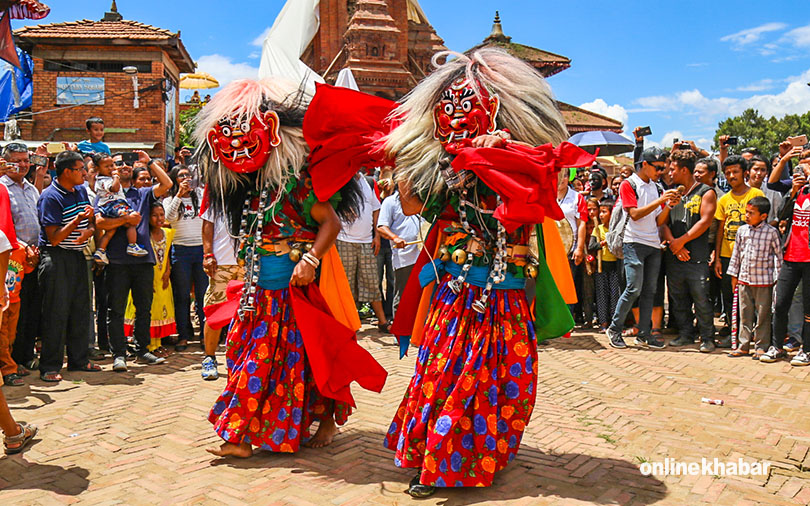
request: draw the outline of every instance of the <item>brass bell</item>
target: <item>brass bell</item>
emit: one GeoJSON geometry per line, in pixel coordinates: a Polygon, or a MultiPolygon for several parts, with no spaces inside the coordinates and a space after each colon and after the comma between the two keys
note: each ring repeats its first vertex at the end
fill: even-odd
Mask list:
{"type": "Polygon", "coordinates": [[[463,249],[460,248],[455,250],[452,254],[452,259],[455,263],[460,265],[465,263],[467,259],[467,252],[463,249]]]}
{"type": "Polygon", "coordinates": [[[442,246],[439,250],[439,257],[441,261],[446,262],[450,260],[451,256],[449,250],[447,246],[442,246]]]}
{"type": "Polygon", "coordinates": [[[525,265],[524,269],[524,273],[525,277],[533,279],[537,279],[536,278],[538,274],[538,269],[537,265],[530,263],[529,263],[525,265]]]}
{"type": "Polygon", "coordinates": [[[313,245],[312,243],[304,243],[304,250],[307,252],[309,252],[311,249],[313,245]]]}
{"type": "Polygon", "coordinates": [[[302,256],[302,252],[301,249],[297,248],[293,248],[289,253],[289,258],[295,263],[299,262],[302,256]]]}

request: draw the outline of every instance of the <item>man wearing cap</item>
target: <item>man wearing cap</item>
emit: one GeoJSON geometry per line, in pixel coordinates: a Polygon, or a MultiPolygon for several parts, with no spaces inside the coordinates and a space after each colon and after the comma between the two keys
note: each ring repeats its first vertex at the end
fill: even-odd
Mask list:
{"type": "Polygon", "coordinates": [[[634,343],[659,349],[665,346],[663,342],[651,336],[651,320],[653,300],[656,289],[661,260],[661,244],[657,227],[668,219],[670,206],[679,198],[676,190],[668,190],[661,192],[655,182],[657,173],[665,170],[667,154],[657,147],[643,149],[643,137],[637,136],[634,158],[636,172],[620,184],[619,194],[625,215],[623,246],[624,265],[627,282],[626,287],[620,298],[611,322],[606,331],[611,346],[615,348],[627,348],[621,334],[623,323],[637,298],[639,302],[639,332],[634,343]]]}

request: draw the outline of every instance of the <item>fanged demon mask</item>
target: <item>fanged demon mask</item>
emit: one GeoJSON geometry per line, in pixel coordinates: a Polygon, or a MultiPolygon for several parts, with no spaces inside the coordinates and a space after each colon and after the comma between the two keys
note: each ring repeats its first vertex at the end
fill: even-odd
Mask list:
{"type": "Polygon", "coordinates": [[[490,96],[485,87],[479,86],[479,94],[467,79],[460,78],[443,91],[439,101],[434,108],[434,138],[438,140],[445,149],[466,139],[472,139],[480,135],[494,132],[496,128],[496,119],[499,107],[499,100],[497,95],[490,96]]]}
{"type": "Polygon", "coordinates": [[[279,135],[279,119],[276,113],[272,111],[266,111],[257,116],[246,117],[224,117],[208,131],[206,139],[211,152],[212,159],[216,162],[220,161],[227,168],[238,173],[252,173],[263,167],[268,161],[271,151],[281,143],[281,139],[279,135]]]}

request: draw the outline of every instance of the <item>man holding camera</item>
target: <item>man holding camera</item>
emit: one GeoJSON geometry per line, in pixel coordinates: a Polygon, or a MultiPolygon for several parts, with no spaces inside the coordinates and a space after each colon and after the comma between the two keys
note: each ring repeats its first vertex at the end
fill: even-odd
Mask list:
{"type": "Polygon", "coordinates": [[[113,159],[119,168],[120,182],[129,205],[135,212],[125,217],[113,218],[97,215],[97,227],[102,230],[119,228],[109,243],[107,253],[110,264],[106,267],[105,282],[108,300],[108,332],[111,351],[114,358],[113,371],[124,372],[128,369],[126,364],[127,348],[124,332],[124,315],[130,291],[136,310],[135,332],[136,348],[139,361],[148,364],[157,364],[164,361],[146,350],[150,340],[150,315],[153,292],[153,267],[156,259],[151,246],[149,220],[152,203],[165,194],[173,184],[158,160],[151,159],[144,151],[137,151],[140,160],[150,168],[158,183],[151,187],[135,188],[132,184],[132,169],[118,154],[113,159]],[[146,256],[138,257],[126,254],[127,240],[124,224],[136,226],[138,243],[144,245],[149,252],[146,256]]]}
{"type": "MultiPolygon", "coordinates": [[[[35,268],[39,261],[38,241],[40,228],[37,213],[37,202],[41,192],[25,178],[31,166],[27,147],[21,143],[10,143],[3,149],[3,160],[7,169],[6,173],[0,180],[8,189],[12,217],[18,241],[26,250],[26,262],[31,268],[35,268]]],[[[16,363],[22,365],[17,372],[22,375],[29,375],[26,369],[33,370],[37,368],[34,349],[35,341],[39,334],[39,313],[40,299],[37,276],[33,274],[23,278],[20,295],[20,311],[12,357],[16,363]]],[[[37,179],[43,179],[47,166],[37,166],[37,179]]]]}

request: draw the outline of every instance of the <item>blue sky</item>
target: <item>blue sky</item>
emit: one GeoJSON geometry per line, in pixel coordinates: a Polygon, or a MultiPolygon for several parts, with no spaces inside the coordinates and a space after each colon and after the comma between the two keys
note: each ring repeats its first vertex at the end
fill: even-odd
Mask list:
{"type": "MultiPolygon", "coordinates": [[[[707,149],[719,121],[752,106],[767,116],[810,111],[810,3],[805,0],[643,2],[639,0],[552,2],[536,0],[419,0],[425,12],[449,49],[463,51],[477,44],[489,34],[495,9],[500,10],[505,33],[518,42],[571,57],[573,67],[548,79],[558,99],[621,119],[629,130],[638,125],[652,125],[652,141],[663,145],[670,144],[673,137],[695,140],[707,149]]],[[[175,31],[182,31],[182,40],[200,67],[224,83],[237,78],[255,76],[258,69],[262,36],[284,4],[284,0],[244,0],[229,2],[206,0],[118,0],[118,8],[124,17],[175,31]]],[[[47,1],[53,10],[42,23],[101,18],[110,5],[111,0],[47,1]]],[[[14,28],[32,23],[14,20],[14,28]]]]}

